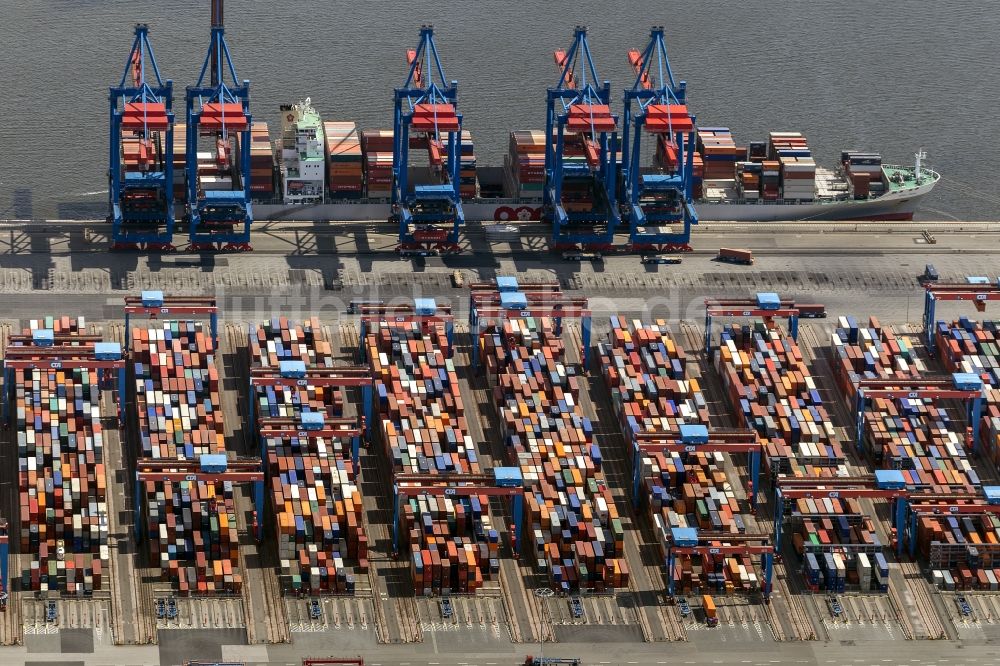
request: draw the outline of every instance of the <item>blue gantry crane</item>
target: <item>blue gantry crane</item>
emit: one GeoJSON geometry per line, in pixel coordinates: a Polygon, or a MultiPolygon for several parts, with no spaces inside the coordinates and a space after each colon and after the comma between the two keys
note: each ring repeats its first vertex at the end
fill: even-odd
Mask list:
{"type": "Polygon", "coordinates": [[[626,208],[630,229],[630,245],[636,251],[690,251],[691,227],[699,222],[692,200],[694,158],[696,133],[695,118],[690,115],[685,101],[686,81],[675,82],[664,42],[664,30],[662,26],[652,28],[649,42],[643,51],[633,49],[628,52],[628,59],[637,76],[633,86],[625,91],[624,103],[622,164],[626,208]],[[646,134],[656,138],[656,166],[651,169],[641,166],[643,138],[646,134]]]}
{"type": "Polygon", "coordinates": [[[393,480],[393,552],[399,554],[402,535],[400,518],[403,503],[408,498],[427,495],[432,496],[453,498],[469,498],[480,496],[510,498],[510,509],[513,521],[513,532],[510,536],[514,557],[518,557],[518,544],[522,543],[523,520],[524,516],[524,482],[520,467],[494,467],[489,474],[445,474],[432,477],[415,474],[397,474],[393,480]]]}
{"type": "Polygon", "coordinates": [[[172,81],[162,79],[148,36],[148,24],[138,24],[123,75],[118,85],[110,88],[109,97],[110,114],[109,205],[112,228],[112,249],[171,250],[175,222],[173,196],[173,142],[174,122],[172,81]]]}
{"type": "Polygon", "coordinates": [[[763,575],[763,581],[760,589],[764,603],[769,603],[772,590],[773,564],[776,551],[775,545],[771,544],[767,535],[736,534],[724,533],[704,532],[696,528],[672,527],[669,541],[665,546],[665,560],[667,576],[667,594],[672,601],[675,595],[678,558],[686,556],[700,556],[706,562],[730,556],[759,556],[763,575]]]}
{"type": "Polygon", "coordinates": [[[420,31],[420,41],[417,48],[407,51],[408,75],[402,86],[394,92],[392,219],[399,224],[399,252],[406,254],[429,254],[458,250],[459,230],[464,223],[464,213],[460,196],[460,151],[462,128],[462,116],[458,111],[457,81],[446,79],[434,39],[433,26],[423,25],[420,31]],[[427,183],[411,182],[411,147],[427,147],[431,178],[427,183]]]}
{"type": "Polygon", "coordinates": [[[252,115],[250,111],[249,80],[239,80],[225,36],[223,0],[212,0],[211,42],[196,85],[186,88],[186,116],[187,120],[186,167],[190,247],[197,251],[212,250],[239,251],[250,250],[250,229],[253,219],[249,182],[252,115]],[[200,164],[198,157],[201,140],[208,142],[205,152],[212,154],[212,163],[200,164]]]}
{"type": "Polygon", "coordinates": [[[932,353],[936,352],[936,344],[935,331],[936,327],[935,314],[937,302],[958,301],[971,301],[979,312],[985,311],[988,302],[1000,301],[1000,278],[995,282],[984,276],[968,276],[965,282],[947,283],[932,283],[926,285],[925,301],[923,319],[926,343],[928,348],[932,353]]]}
{"type": "Polygon", "coordinates": [[[547,91],[544,203],[543,215],[551,221],[553,249],[607,250],[614,246],[616,230],[621,223],[616,194],[618,138],[618,118],[610,109],[611,86],[609,81],[600,81],[591,55],[585,27],[577,26],[569,50],[555,50],[554,57],[561,74],[557,85],[547,91]]]}

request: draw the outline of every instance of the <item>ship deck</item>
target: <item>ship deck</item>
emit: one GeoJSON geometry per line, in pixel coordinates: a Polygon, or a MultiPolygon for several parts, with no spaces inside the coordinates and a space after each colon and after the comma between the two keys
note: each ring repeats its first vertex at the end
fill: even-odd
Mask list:
{"type": "MultiPolygon", "coordinates": [[[[912,167],[890,166],[883,165],[882,169],[885,176],[884,180],[887,185],[887,193],[897,193],[915,189],[927,182],[917,183],[912,177],[914,169],[912,167]],[[892,177],[898,174],[904,177],[901,182],[894,180],[892,177]]],[[[922,170],[935,181],[941,178],[937,173],[927,169],[922,170]]]]}

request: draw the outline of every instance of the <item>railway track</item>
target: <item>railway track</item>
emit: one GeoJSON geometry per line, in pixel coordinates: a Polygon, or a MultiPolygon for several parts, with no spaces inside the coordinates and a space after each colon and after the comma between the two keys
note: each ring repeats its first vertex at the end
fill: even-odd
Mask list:
{"type": "MultiPolygon", "coordinates": [[[[380,632],[387,642],[419,643],[424,641],[421,621],[406,561],[393,557],[392,535],[389,528],[393,519],[391,503],[392,489],[386,456],[377,453],[381,446],[380,429],[373,423],[367,425],[370,435],[370,442],[362,458],[362,496],[365,503],[366,528],[369,539],[369,577],[376,617],[382,619],[380,632]],[[385,567],[386,573],[379,576],[376,570],[379,565],[385,567]],[[366,518],[373,511],[376,519],[372,522],[366,518]],[[383,603],[391,604],[392,611],[385,611],[383,603]],[[394,613],[394,622],[387,617],[388,612],[394,613]],[[395,632],[390,631],[390,623],[395,632]]],[[[357,326],[352,322],[339,326],[340,358],[346,363],[356,363],[361,342],[357,326]]]]}
{"type": "MultiPolygon", "coordinates": [[[[945,632],[917,563],[903,560],[896,560],[899,575],[890,577],[889,598],[891,607],[896,619],[909,639],[935,639],[945,637],[945,632]],[[901,582],[904,589],[899,589],[901,582]]],[[[814,351],[826,349],[827,345],[821,344],[815,323],[800,325],[800,348],[803,352],[803,359],[811,368],[824,402],[833,406],[830,414],[844,424],[850,424],[855,421],[845,398],[835,386],[831,386],[833,370],[825,353],[814,351]]],[[[892,540],[887,525],[891,514],[887,501],[864,499],[861,504],[866,514],[872,516],[880,540],[885,544],[891,544],[892,540]]],[[[866,475],[872,473],[872,467],[866,460],[859,457],[854,442],[856,434],[835,423],[840,439],[847,453],[851,474],[866,475]]],[[[888,552],[890,560],[894,559],[894,553],[888,552]]]]}
{"type": "MultiPolygon", "coordinates": [[[[539,606],[545,602],[537,597],[525,586],[525,581],[535,580],[534,588],[541,587],[548,582],[539,579],[528,563],[529,558],[515,560],[512,553],[508,553],[501,563],[500,581],[501,595],[512,642],[517,643],[531,643],[555,640],[554,630],[539,606]],[[522,627],[522,620],[527,620],[527,627],[522,627]]],[[[483,374],[475,372],[472,367],[470,350],[475,341],[470,340],[466,326],[457,324],[455,333],[456,353],[461,381],[465,381],[473,400],[466,404],[475,405],[480,425],[478,453],[486,466],[486,462],[506,464],[506,452],[501,437],[486,437],[482,423],[490,423],[490,432],[495,432],[501,422],[494,403],[491,399],[490,390],[483,374]]],[[[512,516],[502,500],[494,499],[491,503],[491,513],[506,526],[512,524],[512,516]]]]}
{"type": "MultiPolygon", "coordinates": [[[[596,348],[592,348],[590,368],[584,368],[587,390],[580,398],[585,415],[592,419],[595,437],[604,451],[604,468],[606,480],[614,495],[619,514],[625,524],[625,555],[633,574],[629,578],[629,590],[632,597],[638,621],[645,641],[686,641],[687,635],[675,612],[664,605],[665,573],[650,524],[634,510],[631,496],[631,472],[628,461],[630,454],[613,409],[609,392],[600,377],[600,361],[596,353],[596,348]]],[[[579,328],[574,324],[568,326],[571,344],[567,345],[567,361],[582,365],[579,351],[582,347],[582,339],[579,328]]]]}
{"type": "MultiPolygon", "coordinates": [[[[794,640],[804,641],[816,639],[816,630],[798,596],[802,589],[794,589],[789,578],[798,575],[784,564],[776,563],[773,576],[772,603],[763,605],[764,612],[776,641],[788,640],[780,612],[784,608],[794,640]]],[[[697,360],[702,389],[710,405],[710,417],[716,417],[722,426],[735,428],[746,427],[735,415],[716,372],[711,357],[704,350],[704,331],[691,322],[681,320],[680,327],[685,347],[689,355],[697,360]]],[[[760,473],[761,488],[759,492],[757,513],[748,519],[744,517],[748,527],[769,534],[773,531],[773,508],[765,488],[768,474],[765,460],[761,463],[766,467],[760,473]]],[[[747,462],[738,463],[731,456],[727,456],[739,479],[746,480],[748,473],[747,462]]]]}
{"type": "MultiPolygon", "coordinates": [[[[146,555],[145,550],[136,538],[134,520],[130,519],[116,533],[113,552],[117,557],[109,574],[117,591],[113,587],[111,609],[113,635],[117,644],[126,644],[132,641],[139,645],[154,644],[158,641],[152,587],[146,574],[143,559],[146,555]],[[134,640],[128,636],[130,630],[134,632],[134,640]]],[[[135,411],[134,380],[128,362],[126,368],[126,396],[120,396],[125,414],[125,428],[118,431],[118,448],[108,447],[112,464],[107,465],[109,501],[115,503],[109,510],[115,518],[123,512],[130,517],[134,516],[132,485],[128,480],[135,478],[135,462],[138,450],[138,417],[135,411]],[[123,506],[115,504],[120,496],[123,506]]],[[[112,322],[106,325],[105,335],[110,339],[120,344],[127,359],[130,351],[125,345],[126,329],[123,323],[112,322]]]]}

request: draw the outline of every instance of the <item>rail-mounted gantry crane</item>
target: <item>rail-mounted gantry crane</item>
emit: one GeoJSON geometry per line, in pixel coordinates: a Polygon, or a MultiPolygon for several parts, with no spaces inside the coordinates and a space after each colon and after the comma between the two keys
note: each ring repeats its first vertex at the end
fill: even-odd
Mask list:
{"type": "Polygon", "coordinates": [[[462,116],[458,111],[457,81],[446,79],[434,38],[433,26],[423,25],[420,31],[420,41],[416,49],[407,50],[408,75],[402,86],[394,91],[392,219],[399,224],[399,252],[406,254],[426,254],[454,251],[459,248],[459,232],[465,221],[460,194],[460,175],[462,116]],[[411,151],[414,147],[427,149],[431,177],[429,182],[411,182],[411,151]]]}
{"type": "Polygon", "coordinates": [[[625,91],[624,102],[622,164],[626,213],[630,229],[630,246],[635,251],[690,251],[691,227],[699,222],[692,200],[694,158],[696,137],[695,118],[690,115],[686,102],[686,81],[675,82],[665,45],[663,26],[652,28],[649,42],[643,51],[633,49],[628,52],[628,59],[636,74],[634,85],[625,91]],[[654,167],[642,166],[643,142],[645,136],[653,138],[656,144],[654,167]]]}
{"type": "Polygon", "coordinates": [[[173,173],[173,142],[174,122],[172,81],[162,79],[148,35],[148,24],[138,24],[123,75],[118,85],[110,88],[109,212],[112,224],[112,249],[173,250],[173,236],[175,223],[173,173]]]}
{"type": "Polygon", "coordinates": [[[186,88],[186,169],[190,248],[197,251],[237,251],[250,250],[250,232],[253,216],[249,183],[252,116],[250,112],[249,80],[239,80],[225,36],[223,0],[212,0],[212,20],[210,45],[196,85],[186,88]],[[210,154],[210,161],[199,161],[199,151],[210,154]]]}
{"type": "Polygon", "coordinates": [[[552,223],[552,249],[608,250],[614,246],[616,230],[621,223],[616,194],[618,138],[618,117],[610,111],[611,90],[610,81],[600,81],[591,54],[585,27],[577,26],[569,50],[554,50],[554,59],[561,73],[557,85],[547,91],[545,162],[545,181],[543,193],[543,215],[552,223]]]}

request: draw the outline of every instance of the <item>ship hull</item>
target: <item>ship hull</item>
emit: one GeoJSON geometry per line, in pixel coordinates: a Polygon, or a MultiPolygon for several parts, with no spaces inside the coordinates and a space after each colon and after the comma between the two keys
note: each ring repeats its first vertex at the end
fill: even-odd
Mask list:
{"type": "MultiPolygon", "coordinates": [[[[876,199],[797,203],[771,203],[767,202],[741,203],[699,201],[695,205],[699,220],[709,222],[727,221],[742,222],[865,220],[903,221],[912,219],[921,199],[931,191],[935,183],[931,182],[903,191],[888,193],[876,199]]],[[[390,205],[386,202],[354,202],[307,205],[279,205],[258,203],[254,204],[255,218],[260,220],[327,221],[360,221],[387,220],[390,214],[390,205]]],[[[476,222],[495,222],[540,220],[542,212],[540,201],[472,200],[462,204],[466,220],[476,222]]]]}

